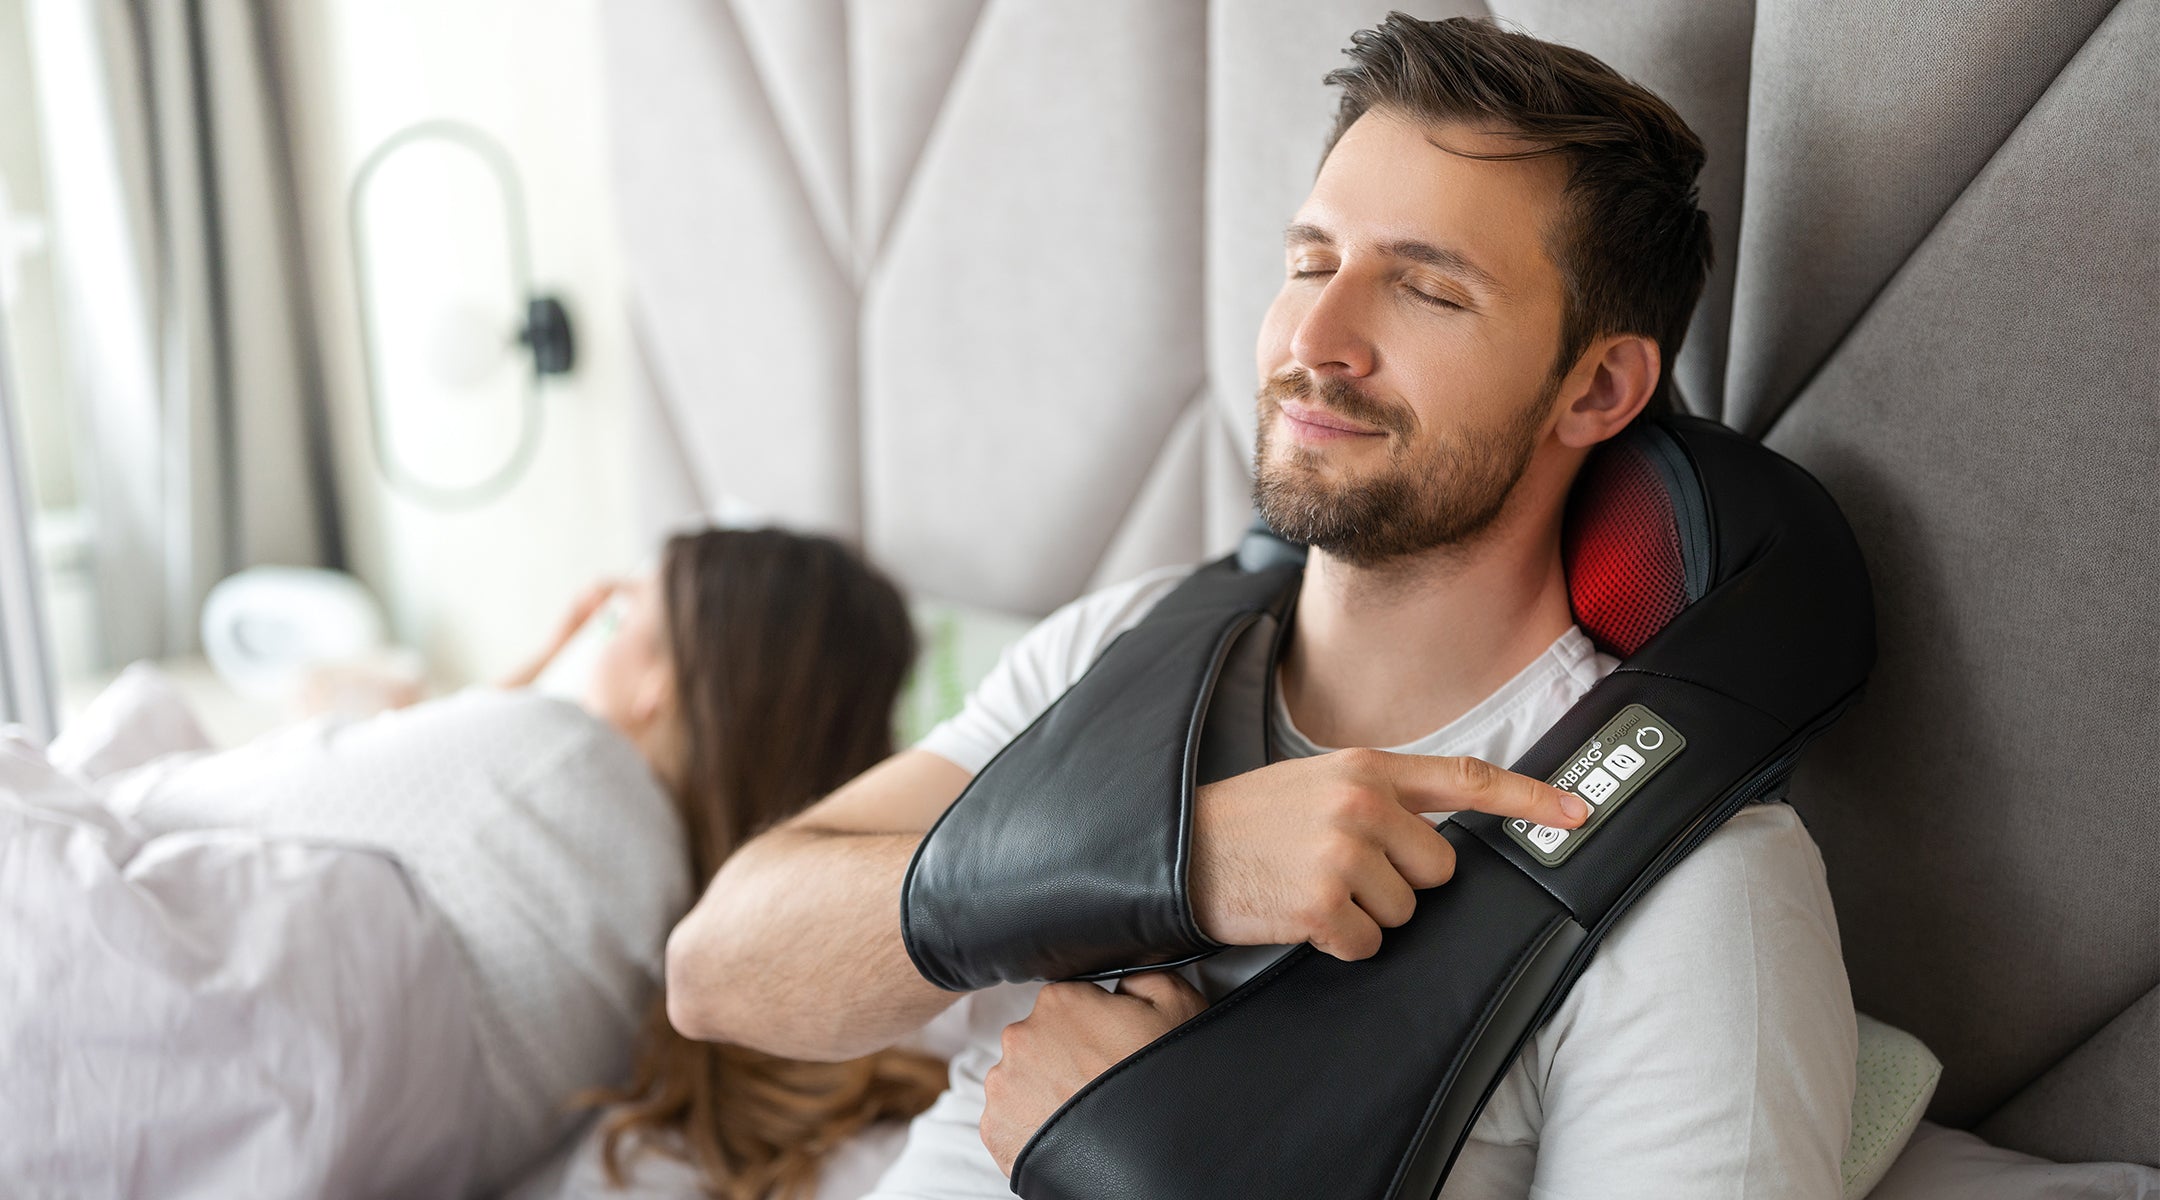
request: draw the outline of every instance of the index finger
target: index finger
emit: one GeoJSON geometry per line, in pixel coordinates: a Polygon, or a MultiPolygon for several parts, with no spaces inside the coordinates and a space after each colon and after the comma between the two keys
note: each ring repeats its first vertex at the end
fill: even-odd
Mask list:
{"type": "Polygon", "coordinates": [[[1590,815],[1586,802],[1571,793],[1474,757],[1388,754],[1382,759],[1399,803],[1412,812],[1476,811],[1561,828],[1576,828],[1590,815]]]}

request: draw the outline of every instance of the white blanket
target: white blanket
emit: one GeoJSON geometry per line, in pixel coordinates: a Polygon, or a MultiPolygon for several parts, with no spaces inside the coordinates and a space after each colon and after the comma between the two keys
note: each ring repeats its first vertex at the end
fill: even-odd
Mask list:
{"type": "Polygon", "coordinates": [[[108,807],[148,832],[234,828],[275,836],[351,843],[389,851],[449,926],[469,968],[484,1069],[495,1089],[493,1138],[503,1153],[490,1163],[497,1180],[557,1142],[571,1128],[578,1093],[622,1081],[633,1037],[658,992],[665,937],[692,899],[683,835],[671,802],[631,743],[575,705],[530,693],[470,689],[414,707],[364,719],[316,718],[216,754],[171,755],[101,782],[108,807]]]}
{"type": "Polygon", "coordinates": [[[10,1195],[36,1197],[448,1197],[470,1193],[487,1152],[478,1121],[487,1104],[466,976],[447,928],[391,858],[372,851],[228,831],[187,832],[146,839],[106,810],[95,793],[21,738],[0,735],[0,1109],[0,1175],[10,1195]]]}
{"type": "Polygon", "coordinates": [[[10,1196],[468,1196],[495,1191],[573,1128],[575,1092],[619,1080],[632,1033],[656,989],[665,931],[688,902],[687,868],[672,807],[631,746],[574,707],[539,696],[474,692],[366,721],[315,721],[214,754],[176,691],[152,669],[127,671],[49,749],[0,733],[0,1143],[0,1192],[10,1196]]]}

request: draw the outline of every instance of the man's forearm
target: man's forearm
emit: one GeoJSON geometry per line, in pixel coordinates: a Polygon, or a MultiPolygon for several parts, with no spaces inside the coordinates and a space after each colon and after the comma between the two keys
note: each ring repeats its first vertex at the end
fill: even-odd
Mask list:
{"type": "Polygon", "coordinates": [[[902,880],[920,835],[835,833],[784,827],[753,840],[728,860],[694,910],[674,929],[667,946],[667,1000],[670,1019],[685,1035],[703,1040],[726,1041],[793,1058],[836,1061],[879,1050],[919,1028],[956,998],[922,979],[905,952],[900,933],[899,902],[902,880]]]}

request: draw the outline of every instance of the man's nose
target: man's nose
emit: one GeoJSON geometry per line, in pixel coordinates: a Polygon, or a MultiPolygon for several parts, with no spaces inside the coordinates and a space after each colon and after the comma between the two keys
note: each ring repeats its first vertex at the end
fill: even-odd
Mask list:
{"type": "Polygon", "coordinates": [[[1368,329],[1370,314],[1360,299],[1357,281],[1340,272],[1332,275],[1296,326],[1290,348],[1296,363],[1316,375],[1333,374],[1361,377],[1371,374],[1376,357],[1368,329]]]}

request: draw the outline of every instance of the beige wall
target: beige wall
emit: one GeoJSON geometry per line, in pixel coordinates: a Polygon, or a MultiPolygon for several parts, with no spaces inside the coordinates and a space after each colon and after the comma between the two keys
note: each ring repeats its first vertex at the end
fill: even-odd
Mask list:
{"type": "MultiPolygon", "coordinates": [[[[635,382],[622,309],[622,286],[608,186],[598,50],[600,0],[466,0],[451,6],[408,0],[321,0],[287,10],[309,239],[314,256],[353,569],[383,595],[397,635],[426,653],[439,683],[452,685],[499,672],[528,654],[576,589],[595,575],[633,568],[651,553],[631,534],[625,400],[635,382]],[[389,489],[376,469],[367,422],[344,203],[354,170],[383,139],[414,122],[443,117],[475,124],[506,146],[522,179],[536,286],[562,294],[575,322],[579,365],[543,388],[544,439],[529,471],[506,495],[480,508],[441,512],[389,489]]],[[[406,446],[436,470],[478,472],[501,455],[505,421],[457,418],[452,405],[433,406],[418,381],[427,373],[409,345],[385,349],[376,363],[406,446]]],[[[451,291],[504,291],[501,242],[452,234],[426,221],[398,230],[370,221],[371,235],[393,269],[436,271],[451,291]]],[[[515,367],[488,377],[481,404],[496,404],[516,391],[515,367]]],[[[474,172],[446,181],[459,207],[495,203],[491,193],[473,197],[474,172]]]]}

